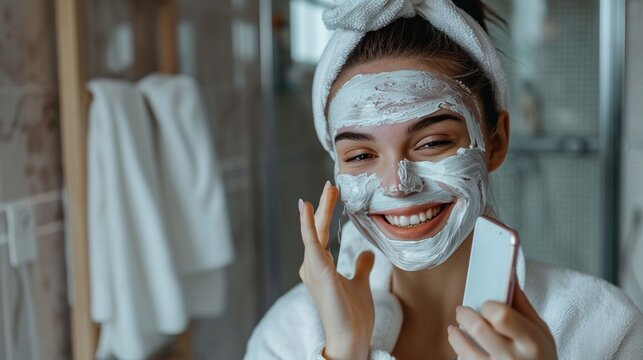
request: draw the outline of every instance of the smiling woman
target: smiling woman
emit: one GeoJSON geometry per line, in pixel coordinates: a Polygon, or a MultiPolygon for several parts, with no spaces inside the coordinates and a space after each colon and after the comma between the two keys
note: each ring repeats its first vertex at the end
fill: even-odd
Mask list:
{"type": "Polygon", "coordinates": [[[643,317],[619,290],[596,278],[526,262],[521,253],[516,264],[516,284],[511,304],[488,302],[478,312],[461,306],[475,223],[480,215],[498,218],[488,197],[489,175],[503,163],[509,146],[509,121],[505,75],[496,50],[484,29],[484,5],[479,1],[419,0],[348,0],[323,14],[328,27],[336,30],[320,61],[313,86],[313,107],[318,138],[335,162],[336,187],[326,184],[316,211],[309,202],[299,201],[301,232],[306,254],[299,272],[303,282],[281,298],[259,324],[248,345],[247,358],[313,359],[406,359],[447,358],[478,359],[635,358],[643,352],[643,317]],[[337,267],[328,249],[330,219],[340,197],[350,221],[344,228],[337,267]]]}

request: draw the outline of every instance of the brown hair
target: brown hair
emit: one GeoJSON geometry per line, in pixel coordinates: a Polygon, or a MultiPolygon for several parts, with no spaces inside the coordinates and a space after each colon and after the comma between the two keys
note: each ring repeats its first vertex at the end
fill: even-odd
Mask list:
{"type": "MultiPolygon", "coordinates": [[[[356,65],[387,58],[414,58],[427,61],[439,67],[462,82],[476,95],[480,97],[487,130],[491,132],[495,131],[497,125],[498,113],[495,106],[494,93],[491,83],[480,66],[458,45],[442,32],[433,27],[429,22],[417,16],[413,18],[399,18],[388,25],[378,30],[369,32],[364,36],[348,57],[342,68],[342,72],[356,65]]],[[[455,5],[464,10],[487,31],[486,18],[500,25],[506,24],[495,12],[490,10],[479,0],[454,0],[455,5]]]]}

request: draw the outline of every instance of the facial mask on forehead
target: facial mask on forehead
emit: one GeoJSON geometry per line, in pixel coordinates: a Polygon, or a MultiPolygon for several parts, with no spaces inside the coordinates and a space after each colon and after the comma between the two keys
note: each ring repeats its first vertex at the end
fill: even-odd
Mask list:
{"type": "MultiPolygon", "coordinates": [[[[397,168],[399,182],[395,188],[383,187],[378,174],[363,174],[359,175],[339,174],[337,159],[335,165],[335,178],[348,214],[361,232],[388,257],[395,266],[407,271],[415,271],[437,266],[450,257],[472,231],[477,217],[483,213],[487,200],[488,177],[484,156],[484,141],[478,121],[480,114],[475,98],[463,85],[444,76],[422,71],[404,70],[392,72],[359,75],[351,79],[338,91],[329,108],[329,122],[332,138],[344,127],[361,126],[368,127],[390,125],[420,119],[444,108],[463,116],[471,141],[470,147],[459,149],[456,154],[435,162],[426,161],[416,162],[405,160],[400,161],[397,168]],[[427,204],[439,206],[442,212],[451,207],[449,216],[443,228],[434,236],[418,240],[401,240],[387,237],[369,214],[427,204]],[[393,192],[404,192],[404,197],[390,196],[393,192]]],[[[428,213],[415,218],[415,222],[437,215],[428,213]]]]}
{"type": "Polygon", "coordinates": [[[423,71],[411,70],[401,70],[390,72],[357,75],[344,84],[334,97],[329,107],[328,116],[331,138],[335,138],[340,128],[355,126],[375,126],[399,123],[422,118],[442,109],[450,110],[464,117],[471,140],[471,147],[477,147],[484,151],[484,142],[478,121],[481,116],[477,103],[468,89],[461,82],[450,79],[445,76],[423,71]]]}

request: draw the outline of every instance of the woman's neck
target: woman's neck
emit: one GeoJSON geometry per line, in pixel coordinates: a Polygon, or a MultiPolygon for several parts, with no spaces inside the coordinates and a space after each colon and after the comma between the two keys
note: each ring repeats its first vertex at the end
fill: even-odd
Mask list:
{"type": "Polygon", "coordinates": [[[455,318],[455,307],[460,305],[463,297],[471,245],[471,236],[469,236],[454,253],[443,264],[431,269],[409,272],[394,268],[392,275],[392,283],[391,290],[401,302],[404,313],[404,319],[402,331],[407,336],[413,334],[421,334],[424,341],[433,342],[432,347],[446,345],[447,325],[456,325],[455,318]]]}
{"type": "Polygon", "coordinates": [[[455,306],[460,305],[463,296],[471,246],[471,236],[469,236],[453,254],[442,264],[434,268],[417,271],[405,271],[394,267],[392,274],[392,292],[403,302],[414,308],[420,309],[439,315],[446,308],[455,311],[455,306]]]}

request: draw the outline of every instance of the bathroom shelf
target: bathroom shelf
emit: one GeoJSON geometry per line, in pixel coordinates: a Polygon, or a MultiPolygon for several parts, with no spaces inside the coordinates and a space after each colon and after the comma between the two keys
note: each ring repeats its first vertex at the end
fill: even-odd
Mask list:
{"type": "Polygon", "coordinates": [[[571,135],[569,136],[554,136],[536,137],[518,136],[511,139],[510,151],[514,153],[527,153],[550,154],[570,155],[574,156],[595,155],[599,155],[600,145],[598,137],[577,136],[571,135]]]}

